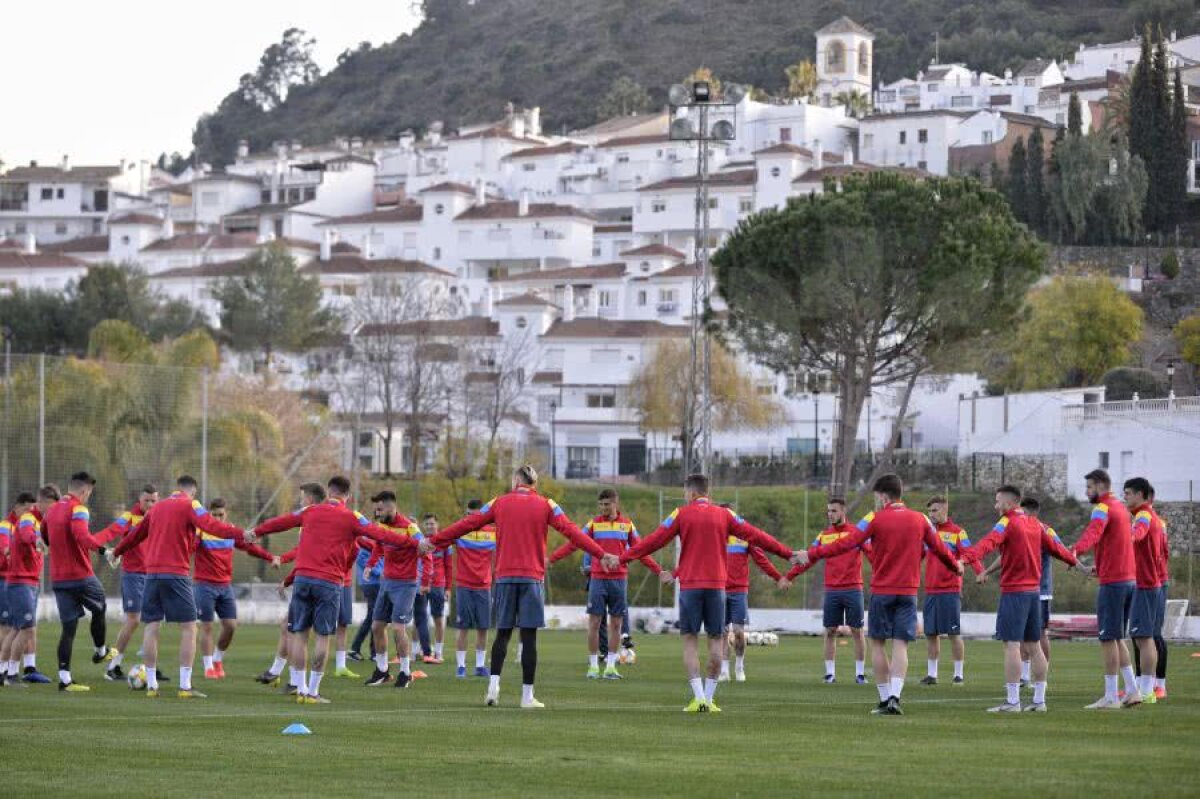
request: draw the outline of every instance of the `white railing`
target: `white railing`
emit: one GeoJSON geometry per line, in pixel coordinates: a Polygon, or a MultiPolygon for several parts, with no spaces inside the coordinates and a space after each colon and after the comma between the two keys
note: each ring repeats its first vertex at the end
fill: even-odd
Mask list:
{"type": "Polygon", "coordinates": [[[1122,418],[1171,415],[1177,413],[1200,414],[1200,396],[1194,397],[1147,399],[1137,399],[1124,401],[1067,405],[1062,408],[1062,418],[1064,422],[1082,422],[1110,418],[1122,418]]]}

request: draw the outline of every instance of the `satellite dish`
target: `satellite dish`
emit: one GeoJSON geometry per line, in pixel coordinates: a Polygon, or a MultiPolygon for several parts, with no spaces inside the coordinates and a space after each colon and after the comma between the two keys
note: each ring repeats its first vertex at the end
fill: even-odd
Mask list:
{"type": "Polygon", "coordinates": [[[743,85],[735,83],[729,83],[724,88],[724,98],[726,102],[737,104],[746,96],[746,89],[743,85]]]}
{"type": "Polygon", "coordinates": [[[689,104],[692,98],[691,93],[683,84],[675,84],[669,89],[668,96],[669,103],[674,106],[681,106],[689,104]]]}
{"type": "Polygon", "coordinates": [[[695,132],[691,121],[685,117],[681,117],[676,119],[672,122],[670,127],[669,138],[673,140],[686,140],[694,138],[695,132]]]}
{"type": "Polygon", "coordinates": [[[735,130],[733,124],[727,120],[719,120],[712,126],[711,133],[711,138],[716,140],[729,141],[735,139],[735,130]]]}

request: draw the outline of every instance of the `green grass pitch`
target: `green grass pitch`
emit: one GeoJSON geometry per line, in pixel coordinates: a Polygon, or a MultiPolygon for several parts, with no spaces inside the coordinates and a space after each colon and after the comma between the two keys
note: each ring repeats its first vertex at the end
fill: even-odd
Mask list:
{"type": "MultiPolygon", "coordinates": [[[[783,637],[779,648],[750,648],[747,659],[748,683],[719,686],[720,715],[686,715],[680,712],[688,697],[677,636],[638,637],[639,663],[624,668],[623,682],[586,681],[584,635],[580,632],[543,632],[537,696],[549,705],[543,712],[518,709],[520,670],[509,659],[499,709],[483,708],[485,679],[455,680],[451,652],[446,665],[424,667],[432,676],[403,691],[326,677],[322,691],[334,701],[328,706],[297,706],[251,679],[271,661],[277,629],[249,626],[240,630],[226,662],[227,681],[195,681],[210,698],[186,703],[174,697],[176,670],[157,701],[100,677],[100,667],[91,665],[86,631],[79,632],[74,674],[92,693],[67,695],[47,686],[0,689],[0,796],[389,796],[410,789],[429,796],[791,796],[1185,796],[1198,792],[1196,735],[1200,732],[1200,660],[1189,657],[1195,647],[1172,647],[1169,700],[1156,706],[1099,715],[1081,708],[1102,692],[1098,648],[1093,642],[1054,645],[1048,714],[993,717],[983,710],[1003,699],[1000,646],[992,642],[968,642],[966,686],[914,684],[924,674],[924,643],[914,644],[903,719],[867,715],[877,696],[874,685],[854,685],[851,648],[838,647],[838,685],[823,686],[820,644],[816,638],[783,637]],[[297,720],[312,728],[311,737],[282,736],[281,729],[297,720]]],[[[53,676],[56,626],[40,629],[39,666],[53,676]]],[[[173,663],[178,631],[167,630],[164,663],[173,663]]],[[[369,664],[350,664],[365,677],[369,664]]]]}

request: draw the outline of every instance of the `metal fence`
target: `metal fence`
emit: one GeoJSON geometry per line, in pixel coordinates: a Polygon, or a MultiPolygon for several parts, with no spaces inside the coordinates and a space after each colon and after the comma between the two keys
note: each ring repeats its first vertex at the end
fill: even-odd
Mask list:
{"type": "MultiPolygon", "coordinates": [[[[321,409],[303,402],[292,393],[271,388],[257,377],[215,375],[204,369],[142,363],[118,363],[40,355],[11,355],[4,366],[0,412],[0,504],[6,513],[18,494],[52,482],[64,488],[71,473],[85,469],[98,479],[89,503],[94,531],[102,528],[135,500],[143,484],[154,483],[165,497],[180,474],[190,474],[200,482],[202,499],[225,498],[230,505],[232,522],[245,525],[294,505],[296,486],[307,479],[326,479],[337,468],[340,452],[321,409]]],[[[262,575],[261,562],[237,557],[235,579],[243,582],[262,575]]],[[[116,576],[106,567],[96,569],[110,591],[115,592],[116,576]]],[[[267,544],[280,550],[292,539],[282,536],[267,544]]]]}

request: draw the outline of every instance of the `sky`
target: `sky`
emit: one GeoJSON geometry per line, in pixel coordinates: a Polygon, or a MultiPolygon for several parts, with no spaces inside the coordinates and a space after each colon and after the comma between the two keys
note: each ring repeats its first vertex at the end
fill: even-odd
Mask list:
{"type": "Polygon", "coordinates": [[[115,164],[121,160],[155,160],[160,152],[190,152],[193,126],[201,113],[214,110],[223,97],[235,88],[241,75],[254,70],[263,50],[294,25],[317,37],[315,56],[323,72],[331,70],[339,53],[366,40],[378,46],[412,30],[418,22],[410,0],[212,0],[191,4],[145,0],[109,0],[99,3],[74,0],[33,0],[6,4],[0,11],[0,29],[6,31],[0,53],[0,155],[6,169],[34,160],[51,165],[68,153],[73,164],[115,164]]]}

